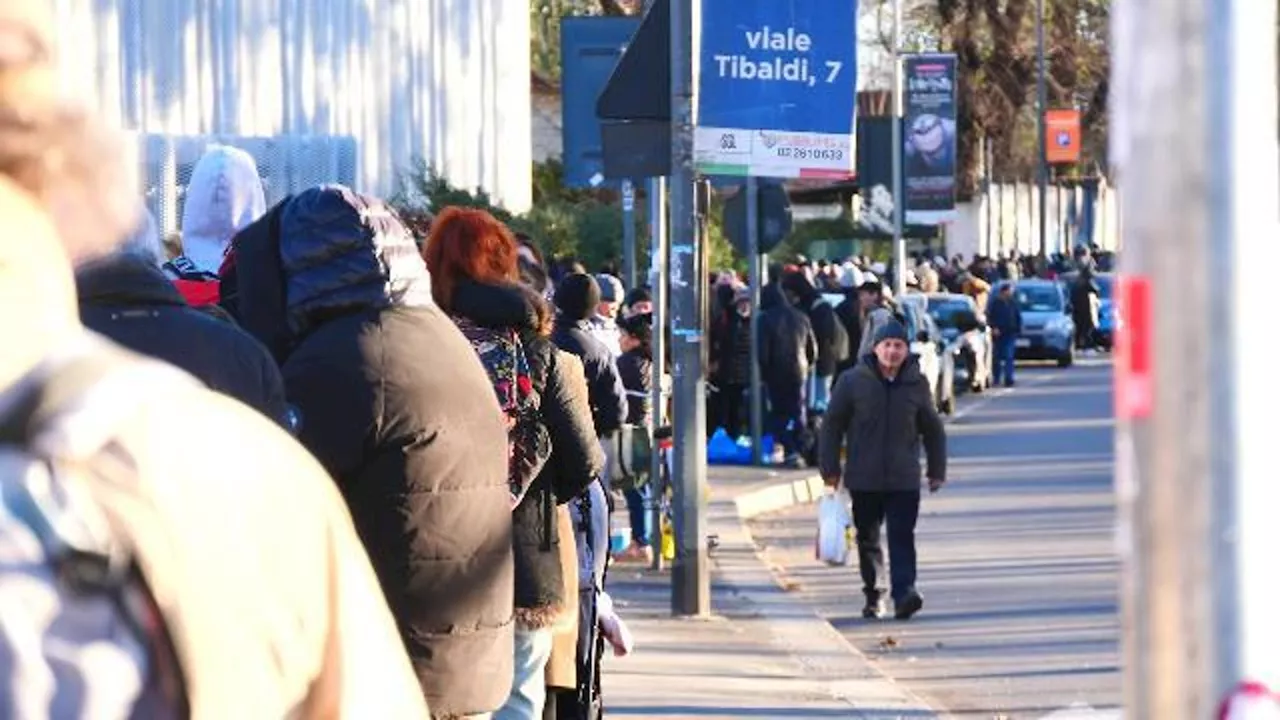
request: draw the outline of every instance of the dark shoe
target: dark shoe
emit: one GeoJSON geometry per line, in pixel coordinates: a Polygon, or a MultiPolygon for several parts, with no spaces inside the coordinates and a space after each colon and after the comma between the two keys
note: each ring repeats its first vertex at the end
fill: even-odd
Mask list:
{"type": "Polygon", "coordinates": [[[1015,385],[1014,381],[1007,381],[1002,385],[1006,388],[1013,388],[1015,385]]]}
{"type": "Polygon", "coordinates": [[[896,604],[895,615],[895,619],[900,620],[908,620],[922,609],[924,603],[922,595],[914,590],[910,590],[902,600],[896,604]]]}
{"type": "Polygon", "coordinates": [[[870,620],[879,619],[883,617],[887,614],[887,608],[883,599],[876,599],[868,598],[866,603],[862,611],[862,618],[870,620]]]}

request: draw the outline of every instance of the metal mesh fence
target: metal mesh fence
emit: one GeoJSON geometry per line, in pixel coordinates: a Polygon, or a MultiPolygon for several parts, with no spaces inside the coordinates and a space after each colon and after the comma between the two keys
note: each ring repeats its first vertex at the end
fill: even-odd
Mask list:
{"type": "Polygon", "coordinates": [[[234,146],[247,152],[255,158],[269,207],[293,193],[325,183],[356,184],[357,144],[354,138],[281,136],[272,138],[148,135],[141,137],[138,155],[142,164],[142,194],[162,233],[166,235],[179,231],[186,191],[194,167],[207,148],[213,144],[234,146]]]}

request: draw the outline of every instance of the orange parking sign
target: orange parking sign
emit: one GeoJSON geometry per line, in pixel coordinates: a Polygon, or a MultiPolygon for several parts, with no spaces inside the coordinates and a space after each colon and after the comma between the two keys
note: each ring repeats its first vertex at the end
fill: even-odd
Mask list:
{"type": "Polygon", "coordinates": [[[1052,164],[1072,164],[1080,162],[1081,148],[1081,119],[1079,110],[1069,109],[1046,110],[1045,119],[1046,145],[1045,150],[1046,162],[1052,164]]]}

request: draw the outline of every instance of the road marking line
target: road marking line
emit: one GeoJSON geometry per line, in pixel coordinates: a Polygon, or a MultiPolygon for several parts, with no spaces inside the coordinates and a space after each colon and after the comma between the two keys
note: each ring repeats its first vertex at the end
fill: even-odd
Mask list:
{"type": "Polygon", "coordinates": [[[1067,707],[1053,712],[1042,717],[1041,720],[1121,720],[1123,713],[1120,709],[1102,710],[1097,710],[1085,703],[1075,703],[1067,707]]]}
{"type": "Polygon", "coordinates": [[[1034,374],[1030,380],[1024,381],[1022,385],[1011,388],[993,388],[982,394],[981,399],[976,400],[962,408],[957,409],[949,418],[949,422],[954,422],[968,416],[978,410],[986,407],[996,400],[1011,395],[1020,387],[1032,387],[1047,384],[1060,376],[1049,374],[1034,374]]]}

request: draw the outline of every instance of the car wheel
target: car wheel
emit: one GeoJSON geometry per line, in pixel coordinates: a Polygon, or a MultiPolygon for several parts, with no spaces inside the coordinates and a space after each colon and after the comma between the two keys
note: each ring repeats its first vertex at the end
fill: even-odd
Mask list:
{"type": "Polygon", "coordinates": [[[1072,366],[1074,362],[1074,356],[1075,352],[1073,344],[1058,358],[1057,362],[1058,368],[1066,368],[1072,366]]]}

